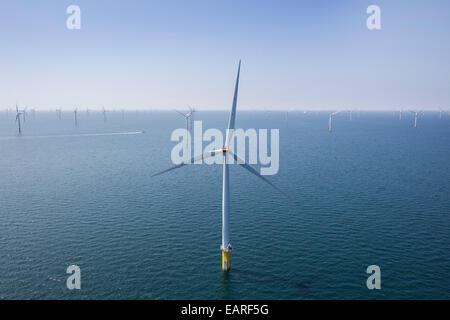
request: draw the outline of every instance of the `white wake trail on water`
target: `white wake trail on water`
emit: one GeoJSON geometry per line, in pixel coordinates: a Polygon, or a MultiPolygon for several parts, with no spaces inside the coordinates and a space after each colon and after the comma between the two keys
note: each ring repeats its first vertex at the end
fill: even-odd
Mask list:
{"type": "Polygon", "coordinates": [[[73,134],[51,135],[29,136],[24,136],[4,137],[0,137],[0,140],[27,139],[55,138],[74,137],[87,137],[104,136],[125,135],[135,135],[142,134],[145,132],[141,131],[133,131],[129,132],[125,132],[105,133],[93,133],[77,134],[73,134]]]}

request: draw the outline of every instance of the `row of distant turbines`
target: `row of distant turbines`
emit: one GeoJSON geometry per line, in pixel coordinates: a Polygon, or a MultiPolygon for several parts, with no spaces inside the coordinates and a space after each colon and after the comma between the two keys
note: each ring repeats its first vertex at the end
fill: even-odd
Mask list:
{"type": "MultiPolygon", "coordinates": [[[[76,108],[73,110],[74,118],[74,122],[75,126],[78,126],[78,108],[76,108]]],[[[107,115],[106,117],[107,112],[104,107],[101,112],[104,122],[107,122],[107,115]]],[[[62,118],[62,110],[60,109],[56,109],[56,113],[59,120],[63,119],[62,118]]],[[[86,109],[86,115],[89,115],[90,111],[89,109],[86,109]]],[[[124,119],[124,110],[122,110],[122,119],[124,119]]]]}
{"type": "MultiPolygon", "coordinates": [[[[26,123],[27,108],[21,109],[20,110],[17,104],[16,105],[16,115],[15,120],[17,124],[19,134],[22,134],[22,128],[21,117],[24,123],[25,121],[26,123]]],[[[73,111],[74,126],[78,126],[78,117],[79,111],[76,107],[73,111]]],[[[59,108],[55,110],[57,118],[62,121],[63,110],[59,108]]],[[[108,112],[104,107],[101,112],[103,119],[103,120],[106,124],[107,121],[107,112],[108,112]]],[[[123,121],[125,118],[125,111],[123,108],[121,111],[121,117],[123,121]]],[[[89,116],[91,110],[90,109],[86,109],[86,115],[89,116]]],[[[31,110],[33,117],[35,117],[35,111],[36,110],[32,109],[31,110]]],[[[6,109],[7,114],[9,114],[10,110],[6,109]]]]}
{"type": "MultiPolygon", "coordinates": [[[[186,129],[189,131],[192,127],[194,120],[195,108],[188,106],[188,111],[182,112],[177,110],[173,110],[180,115],[185,119],[186,123],[186,129]]],[[[27,108],[19,109],[16,103],[16,115],[15,120],[17,124],[19,134],[22,134],[21,116],[24,124],[26,122],[27,108]]],[[[354,110],[340,110],[329,113],[329,132],[333,132],[333,120],[334,116],[340,113],[348,113],[350,122],[352,121],[353,115],[354,110]]],[[[417,128],[419,116],[424,115],[423,111],[418,111],[408,110],[408,112],[414,114],[414,128],[417,128]]],[[[74,126],[78,126],[78,117],[79,111],[76,107],[73,111],[74,126]]],[[[105,123],[107,122],[107,115],[108,111],[104,108],[101,110],[101,114],[105,123]]],[[[443,114],[447,113],[450,117],[450,111],[446,111],[440,108],[439,111],[439,117],[442,121],[443,114]]],[[[55,110],[58,119],[61,120],[63,112],[60,108],[55,110]]],[[[399,120],[403,119],[404,110],[400,108],[399,115],[399,120]]],[[[288,123],[290,111],[286,111],[285,115],[285,119],[286,123],[288,123]]],[[[125,118],[125,111],[123,108],[120,112],[122,120],[126,119],[125,118]]],[[[91,110],[87,108],[85,112],[88,117],[91,111],[91,110]]],[[[32,116],[35,117],[35,109],[30,109],[32,116]]],[[[270,110],[265,109],[266,119],[268,115],[270,110]]],[[[303,114],[307,114],[309,111],[302,111],[303,114]]],[[[11,109],[6,109],[8,115],[11,109]]]]}
{"type": "MultiPolygon", "coordinates": [[[[352,121],[352,115],[353,111],[352,110],[348,110],[344,111],[340,110],[342,111],[337,111],[330,113],[329,118],[329,132],[333,132],[333,117],[339,113],[343,112],[347,112],[349,115],[349,120],[352,121]]],[[[424,113],[421,109],[420,111],[409,110],[407,111],[413,114],[414,114],[414,128],[417,128],[418,123],[418,119],[420,115],[424,115],[424,113]]],[[[441,121],[443,116],[444,111],[443,109],[439,109],[439,117],[441,121]]],[[[402,108],[399,112],[399,120],[403,120],[403,110],[402,108]]],[[[450,111],[447,111],[447,112],[450,117],[450,111]]]]}
{"type": "MultiPolygon", "coordinates": [[[[334,111],[329,114],[329,133],[333,132],[333,120],[334,116],[340,113],[347,113],[349,117],[350,122],[353,118],[353,114],[354,110],[337,110],[339,111],[334,111]]],[[[417,128],[419,115],[420,116],[425,114],[422,110],[418,111],[409,110],[407,111],[413,114],[414,114],[414,128],[417,128]]],[[[442,120],[443,118],[443,114],[447,113],[449,117],[450,115],[450,110],[446,111],[440,108],[439,111],[439,119],[442,120]]],[[[289,121],[289,115],[292,110],[290,111],[286,111],[285,113],[285,117],[286,125],[289,121]]],[[[404,110],[400,108],[399,115],[399,119],[402,120],[404,110]]],[[[264,111],[266,115],[266,119],[267,119],[269,114],[269,110],[265,109],[264,110],[264,111]]],[[[310,111],[300,111],[302,112],[297,114],[300,115],[301,113],[306,114],[310,111]]],[[[357,110],[359,116],[360,111],[357,110]]]]}
{"type": "MultiPolygon", "coordinates": [[[[188,112],[182,112],[177,110],[173,110],[185,118],[186,122],[186,128],[188,131],[192,129],[194,119],[194,115],[196,111],[195,108],[188,106],[188,112]]],[[[24,123],[26,119],[26,112],[27,108],[19,110],[17,103],[16,105],[16,117],[15,119],[18,126],[18,130],[19,134],[22,134],[21,116],[24,123]]],[[[79,114],[78,108],[73,109],[74,125],[78,127],[78,112],[79,114]]],[[[106,124],[107,121],[107,111],[104,107],[101,112],[103,120],[106,124]]],[[[63,113],[62,109],[56,109],[55,111],[58,119],[61,120],[62,118],[62,113],[63,113]]],[[[123,121],[125,118],[125,111],[123,108],[121,111],[121,117],[123,121]]],[[[86,115],[90,115],[90,110],[86,108],[86,115]]],[[[32,109],[33,114],[36,112],[32,109]]],[[[7,109],[8,114],[10,109],[7,109]]]]}
{"type": "MultiPolygon", "coordinates": [[[[74,114],[74,122],[75,126],[78,126],[78,110],[76,107],[73,112],[74,114]]],[[[101,114],[102,112],[103,119],[106,124],[107,121],[106,112],[107,112],[103,107],[101,114]]],[[[59,119],[61,120],[62,116],[62,112],[61,109],[57,109],[56,111],[59,119]]],[[[89,109],[86,109],[86,114],[89,115],[89,109]]],[[[122,109],[122,120],[124,117],[124,112],[122,109]]]]}

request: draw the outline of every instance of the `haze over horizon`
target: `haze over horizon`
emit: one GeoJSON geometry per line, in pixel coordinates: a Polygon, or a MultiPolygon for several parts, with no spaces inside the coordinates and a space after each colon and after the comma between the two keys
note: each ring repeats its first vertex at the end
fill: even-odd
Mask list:
{"type": "Polygon", "coordinates": [[[81,0],[36,2],[19,0],[0,4],[0,37],[2,44],[0,55],[0,109],[15,107],[15,103],[39,110],[59,108],[70,111],[75,107],[97,109],[104,107],[112,110],[161,109],[185,109],[189,104],[200,110],[229,110],[238,60],[242,59],[239,110],[383,110],[416,109],[427,110],[450,109],[450,91],[450,44],[445,39],[450,38],[450,2],[445,0],[425,1],[347,0],[332,2],[324,0],[314,1],[170,1],[151,1],[137,0],[126,3],[81,0]],[[381,8],[382,30],[368,30],[366,26],[366,8],[373,3],[381,8]],[[81,30],[68,30],[66,8],[73,3],[81,8],[81,30]]]}

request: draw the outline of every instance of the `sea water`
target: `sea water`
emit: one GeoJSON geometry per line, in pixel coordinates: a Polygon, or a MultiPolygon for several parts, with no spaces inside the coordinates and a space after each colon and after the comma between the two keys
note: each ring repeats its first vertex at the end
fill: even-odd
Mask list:
{"type": "MultiPolygon", "coordinates": [[[[152,178],[152,174],[171,166],[170,153],[176,143],[169,140],[173,130],[185,127],[184,119],[175,112],[127,111],[123,120],[121,112],[108,112],[106,122],[100,112],[78,111],[78,127],[74,127],[74,112],[63,112],[61,120],[52,112],[27,113],[22,136],[18,136],[13,113],[0,112],[0,299],[450,299],[450,117],[430,111],[419,117],[418,127],[413,129],[413,114],[404,114],[402,121],[395,112],[353,112],[351,122],[346,112],[334,116],[332,134],[328,130],[328,112],[290,112],[287,120],[285,113],[238,111],[236,124],[238,128],[276,128],[280,130],[280,168],[278,174],[266,177],[288,196],[283,195],[236,164],[230,168],[231,201],[230,234],[233,250],[231,254],[231,270],[227,273],[221,272],[221,208],[222,168],[217,165],[192,165],[152,178]],[[67,268],[72,264],[81,268],[81,290],[70,290],[66,288],[67,268]],[[369,290],[366,285],[369,265],[378,265],[381,271],[381,290],[369,290]]],[[[200,112],[195,113],[195,119],[203,121],[203,128],[225,129],[229,112],[200,112]]]]}

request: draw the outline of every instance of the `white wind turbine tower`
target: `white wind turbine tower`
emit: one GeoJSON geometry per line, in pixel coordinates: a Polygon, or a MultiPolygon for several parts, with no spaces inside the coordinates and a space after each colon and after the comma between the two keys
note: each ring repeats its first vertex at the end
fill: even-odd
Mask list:
{"type": "Polygon", "coordinates": [[[188,107],[191,113],[190,120],[190,129],[192,129],[194,120],[194,115],[196,111],[194,107],[190,107],[190,106],[188,107]]]}
{"type": "Polygon", "coordinates": [[[104,107],[102,111],[104,121],[106,124],[107,119],[106,118],[106,111],[104,107]]]}
{"type": "Polygon", "coordinates": [[[60,109],[56,109],[56,112],[59,120],[61,120],[62,116],[62,110],[60,109]]]}
{"type": "Polygon", "coordinates": [[[76,107],[74,110],[74,120],[75,126],[78,126],[77,115],[78,111],[76,107]]]}
{"type": "Polygon", "coordinates": [[[230,242],[229,228],[230,208],[230,197],[229,174],[229,162],[228,155],[232,157],[238,164],[276,189],[281,192],[280,190],[264,177],[258,173],[255,169],[250,166],[242,159],[229,150],[229,144],[235,125],[236,111],[241,61],[239,64],[234,93],[232,108],[229,119],[228,128],[226,132],[226,141],[224,146],[220,149],[204,153],[203,155],[191,158],[188,162],[184,162],[161,172],[154,174],[153,177],[184,166],[188,164],[194,163],[199,160],[213,156],[217,153],[222,153],[223,157],[223,175],[222,198],[222,241],[221,245],[222,257],[222,270],[227,271],[230,269],[230,252],[232,248],[230,242]]]}
{"type": "Polygon", "coordinates": [[[403,109],[400,109],[400,113],[399,120],[402,120],[402,117],[403,109]]]}
{"type": "Polygon", "coordinates": [[[333,116],[334,116],[340,112],[341,111],[338,111],[330,113],[329,118],[329,132],[332,132],[333,131],[332,122],[333,116]]]}
{"type": "MultiPolygon", "coordinates": [[[[192,111],[190,107],[189,108],[189,112],[188,112],[185,114],[177,110],[173,110],[185,118],[186,122],[186,129],[188,133],[190,131],[189,122],[190,124],[190,119],[192,115],[192,111]]],[[[187,145],[189,143],[188,138],[186,141],[187,145]]]]}
{"type": "Polygon", "coordinates": [[[18,130],[20,136],[22,133],[20,118],[20,115],[24,114],[23,113],[19,111],[17,104],[16,105],[16,119],[15,117],[16,122],[18,125],[18,130]]]}
{"type": "Polygon", "coordinates": [[[26,120],[26,113],[27,107],[26,107],[22,110],[23,117],[23,121],[25,124],[26,120]]]}
{"type": "Polygon", "coordinates": [[[411,110],[410,112],[414,113],[414,128],[417,128],[417,125],[418,115],[421,111],[418,112],[414,111],[411,110]]]}

